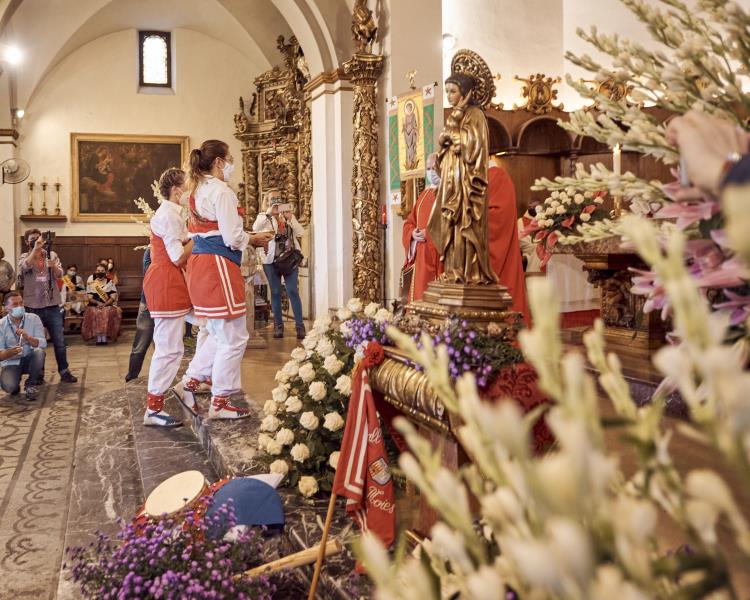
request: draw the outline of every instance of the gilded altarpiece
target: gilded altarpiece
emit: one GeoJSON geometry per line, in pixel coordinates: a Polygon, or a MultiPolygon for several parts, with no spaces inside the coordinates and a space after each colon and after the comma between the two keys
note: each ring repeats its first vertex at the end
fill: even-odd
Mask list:
{"type": "MultiPolygon", "coordinates": [[[[280,35],[276,43],[284,61],[254,79],[255,88],[249,108],[240,97],[239,111],[235,116],[235,137],[242,142],[242,162],[243,182],[240,186],[239,199],[245,210],[245,227],[251,228],[258,214],[266,209],[263,202],[266,191],[279,188],[285,201],[291,204],[295,215],[306,231],[302,239],[302,252],[306,257],[310,257],[310,239],[309,226],[311,218],[312,185],[311,120],[309,107],[306,103],[303,88],[310,78],[303,52],[294,35],[287,41],[280,35]]],[[[299,274],[301,279],[299,286],[305,316],[309,316],[310,282],[308,270],[304,262],[299,274]]]]}
{"type": "Polygon", "coordinates": [[[254,81],[255,89],[250,106],[246,108],[244,100],[240,97],[240,110],[235,116],[235,137],[242,142],[242,157],[244,202],[246,226],[250,227],[260,211],[265,209],[262,205],[264,193],[273,188],[280,189],[286,202],[291,203],[296,216],[303,225],[309,225],[311,214],[312,182],[311,131],[310,111],[305,101],[303,87],[310,80],[303,52],[294,36],[287,41],[279,35],[277,46],[283,58],[283,63],[260,75],[254,81]]]}

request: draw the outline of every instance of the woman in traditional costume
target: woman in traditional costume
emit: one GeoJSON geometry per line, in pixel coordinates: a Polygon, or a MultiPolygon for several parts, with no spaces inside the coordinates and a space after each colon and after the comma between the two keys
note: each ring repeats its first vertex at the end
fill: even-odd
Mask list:
{"type": "MultiPolygon", "coordinates": [[[[234,162],[226,143],[218,140],[207,140],[197,149],[192,150],[190,157],[190,175],[192,190],[189,200],[188,230],[195,243],[187,266],[188,289],[196,317],[207,318],[206,329],[212,343],[202,343],[193,360],[194,372],[206,371],[211,364],[212,399],[208,417],[215,419],[234,419],[248,416],[248,411],[229,404],[230,395],[241,391],[240,364],[249,338],[246,323],[245,283],[240,271],[242,252],[250,244],[264,246],[273,234],[249,234],[243,230],[243,220],[238,211],[238,198],[226,183],[234,169],[234,162]]],[[[202,383],[191,379],[185,385],[185,390],[192,393],[202,383]]]]}
{"type": "Polygon", "coordinates": [[[490,265],[487,249],[487,229],[488,141],[489,135],[485,115],[472,97],[477,82],[471,75],[464,73],[453,73],[445,81],[446,95],[453,109],[439,138],[438,163],[441,179],[437,194],[436,205],[428,226],[428,231],[437,248],[444,270],[439,279],[451,283],[495,284],[497,278],[490,265]]]}
{"type": "Polygon", "coordinates": [[[193,243],[189,238],[185,221],[181,211],[180,200],[184,193],[185,173],[178,168],[170,168],[160,176],[159,189],[163,200],[150,221],[151,236],[150,241],[151,264],[144,278],[143,289],[150,314],[154,321],[153,343],[155,347],[149,370],[147,406],[144,416],[144,426],[179,427],[182,422],[164,411],[165,395],[177,373],[184,350],[183,339],[185,316],[192,308],[183,269],[192,250],[193,243]]]}
{"type": "Polygon", "coordinates": [[[88,305],[85,311],[81,329],[83,340],[89,341],[95,338],[97,345],[106,344],[110,341],[115,341],[119,335],[121,322],[121,309],[116,305],[118,296],[115,284],[106,278],[106,268],[101,265],[97,265],[94,275],[88,277],[86,290],[89,300],[88,305]]]}

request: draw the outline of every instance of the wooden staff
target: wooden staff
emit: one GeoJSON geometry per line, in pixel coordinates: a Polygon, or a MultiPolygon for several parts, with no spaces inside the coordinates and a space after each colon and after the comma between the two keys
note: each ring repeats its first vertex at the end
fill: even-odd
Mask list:
{"type": "Polygon", "coordinates": [[[322,535],[310,589],[308,596],[308,600],[314,600],[317,586],[324,559],[326,555],[325,550],[326,543],[330,529],[337,496],[335,492],[332,491],[322,535]]]}
{"type": "Polygon", "coordinates": [[[238,574],[234,576],[235,580],[242,578],[252,578],[271,573],[285,569],[295,568],[309,564],[316,560],[320,549],[324,549],[325,556],[329,556],[337,554],[343,550],[343,546],[338,539],[331,539],[326,545],[322,544],[281,558],[238,574]]]}

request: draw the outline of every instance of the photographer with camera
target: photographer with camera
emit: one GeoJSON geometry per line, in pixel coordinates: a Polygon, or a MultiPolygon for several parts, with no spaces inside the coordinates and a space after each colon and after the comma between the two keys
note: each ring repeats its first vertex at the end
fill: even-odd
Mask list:
{"type": "Polygon", "coordinates": [[[55,282],[63,276],[63,270],[59,258],[55,252],[51,250],[52,236],[51,231],[43,235],[39,229],[29,229],[24,235],[29,251],[20,255],[18,262],[19,281],[23,284],[23,302],[27,311],[38,315],[48,332],[52,342],[61,382],[75,383],[78,379],[69,372],[63,329],[63,316],[59,309],[60,301],[60,290],[55,282]]]}
{"type": "Polygon", "coordinates": [[[305,327],[303,321],[301,300],[298,289],[298,278],[299,266],[303,259],[300,249],[300,240],[305,230],[292,213],[291,204],[284,204],[279,189],[271,189],[266,194],[268,207],[267,211],[258,215],[253,226],[254,232],[274,232],[274,237],[269,243],[267,252],[263,248],[258,248],[263,264],[263,268],[271,289],[272,309],[274,320],[274,338],[283,338],[284,330],[281,308],[281,280],[283,276],[295,321],[297,339],[305,339],[305,327]]]}

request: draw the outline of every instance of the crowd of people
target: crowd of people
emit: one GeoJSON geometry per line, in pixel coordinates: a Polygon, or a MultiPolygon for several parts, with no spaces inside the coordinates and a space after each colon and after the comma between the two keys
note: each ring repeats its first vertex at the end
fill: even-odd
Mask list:
{"type": "MultiPolygon", "coordinates": [[[[267,210],[258,217],[251,232],[245,231],[237,197],[227,184],[235,165],[226,143],[210,139],[191,152],[189,173],[173,167],[162,174],[159,181],[162,202],[150,222],[151,235],[143,266],[144,279],[126,382],[138,377],[150,345],[155,345],[149,372],[144,426],[176,427],[182,423],[164,410],[165,395],[174,383],[184,350],[183,336],[191,323],[198,326],[195,354],[178,386],[178,396],[190,411],[201,412],[195,393],[210,389],[209,419],[238,419],[249,413],[230,402],[231,396],[241,391],[240,365],[248,340],[246,285],[240,270],[243,252],[258,253],[271,289],[275,338],[284,336],[281,308],[283,279],[294,315],[298,339],[306,335],[298,289],[298,262],[285,261],[283,270],[277,269],[278,259],[288,259],[291,251],[299,252],[303,229],[276,189],[266,193],[267,210]]],[[[63,323],[66,317],[79,317],[82,339],[101,345],[118,339],[122,319],[118,301],[118,275],[112,258],[101,258],[85,281],[73,262],[63,270],[59,256],[49,248],[40,230],[31,229],[23,236],[28,248],[18,259],[17,277],[0,252],[0,288],[5,316],[0,322],[0,385],[9,394],[20,393],[22,375],[28,375],[24,390],[28,398],[37,398],[37,386],[44,381],[44,352],[48,337],[53,347],[61,382],[74,384],[77,380],[68,367],[63,323]]]]}

